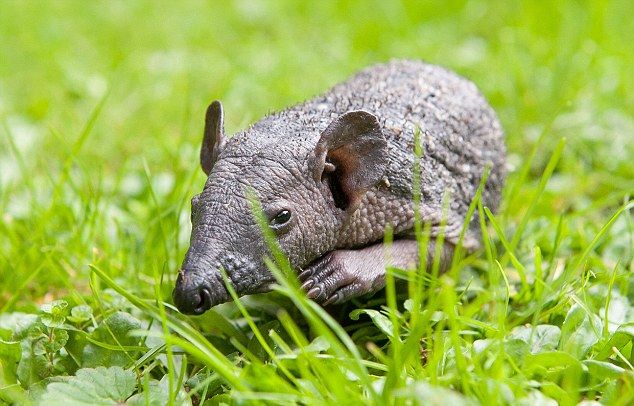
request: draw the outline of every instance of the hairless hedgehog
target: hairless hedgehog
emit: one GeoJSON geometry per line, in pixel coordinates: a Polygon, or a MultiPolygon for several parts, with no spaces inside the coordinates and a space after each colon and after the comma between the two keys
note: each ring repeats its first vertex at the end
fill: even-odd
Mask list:
{"type": "Polygon", "coordinates": [[[415,208],[419,211],[421,221],[430,231],[429,258],[436,251],[436,241],[442,241],[440,264],[445,267],[459,242],[468,253],[478,249],[481,239],[477,218],[465,218],[484,173],[489,170],[481,195],[482,203],[493,211],[497,209],[505,174],[505,151],[503,131],[495,113],[473,83],[444,68],[418,61],[396,60],[367,68],[318,97],[267,116],[228,139],[224,133],[222,104],[215,100],[207,109],[200,159],[202,168],[208,176],[203,191],[192,199],[192,230],[190,246],[178,275],[173,295],[176,306],[183,313],[200,314],[216,305],[231,300],[219,270],[224,269],[238,295],[267,292],[275,281],[264,260],[270,252],[250,204],[249,193],[254,193],[279,246],[295,270],[308,297],[324,305],[341,302],[379,290],[385,285],[386,265],[407,269],[417,266],[419,251],[414,232],[415,208]],[[420,169],[420,204],[415,205],[414,176],[415,167],[420,169]],[[395,237],[391,245],[383,245],[388,226],[395,237]],[[420,143],[421,154],[415,154],[415,139],[420,143]]]}

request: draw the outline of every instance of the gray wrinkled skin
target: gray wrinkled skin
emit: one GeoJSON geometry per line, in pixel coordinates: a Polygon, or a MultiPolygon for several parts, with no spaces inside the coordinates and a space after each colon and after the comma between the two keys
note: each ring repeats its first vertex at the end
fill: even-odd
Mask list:
{"type": "MultiPolygon", "coordinates": [[[[240,295],[266,291],[273,279],[262,260],[268,253],[246,198],[246,186],[254,189],[269,219],[284,208],[292,213],[290,222],[277,237],[292,266],[300,272],[326,258],[359,258],[347,260],[361,262],[362,249],[382,242],[387,224],[391,225],[397,238],[412,238],[414,215],[412,197],[412,174],[414,163],[414,135],[419,128],[423,151],[421,162],[422,220],[431,225],[432,236],[441,233],[443,195],[449,197],[445,238],[448,244],[456,244],[469,206],[486,166],[490,165],[491,171],[483,193],[483,203],[494,211],[497,207],[504,178],[505,152],[502,129],[494,112],[472,83],[443,68],[415,61],[394,61],[368,68],[316,98],[263,118],[244,131],[233,135],[221,149],[202,193],[192,200],[192,230],[191,245],[183,264],[174,294],[175,302],[182,312],[199,313],[216,304],[230,300],[218,270],[223,266],[240,295]],[[338,116],[357,110],[368,112],[376,117],[387,145],[379,153],[387,155],[386,165],[380,167],[383,177],[367,190],[362,190],[358,207],[339,207],[330,183],[315,176],[315,148],[323,132],[338,116]]],[[[471,252],[480,245],[477,220],[472,218],[463,246],[471,252]]],[[[381,288],[381,271],[369,271],[373,279],[355,289],[354,296],[381,288]]],[[[346,283],[363,278],[364,268],[355,263],[356,273],[348,273],[346,283]]],[[[324,278],[335,278],[331,269],[324,278]]],[[[348,299],[350,295],[338,296],[337,301],[348,299]]],[[[319,281],[315,280],[304,286],[309,288],[319,281]]],[[[338,270],[347,261],[341,259],[338,270]]],[[[372,167],[373,160],[363,166],[372,167]]]]}

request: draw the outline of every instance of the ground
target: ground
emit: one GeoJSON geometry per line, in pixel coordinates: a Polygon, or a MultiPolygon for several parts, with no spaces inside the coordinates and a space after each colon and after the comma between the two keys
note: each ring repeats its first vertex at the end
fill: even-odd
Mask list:
{"type": "MultiPolygon", "coordinates": [[[[634,192],[634,23],[634,4],[630,0],[535,2],[481,1],[416,2],[398,1],[48,2],[10,0],[3,3],[0,34],[0,402],[62,404],[129,403],[217,404],[229,400],[280,403],[473,404],[575,404],[583,400],[625,405],[634,401],[634,277],[634,230],[631,197],[634,192]],[[304,298],[282,264],[276,269],[282,285],[276,293],[254,296],[219,307],[201,317],[182,317],[169,307],[171,290],[189,238],[189,199],[202,188],[204,177],[197,160],[204,110],[212,99],[224,101],[227,132],[237,131],[263,115],[311,97],[367,65],[397,57],[416,58],[446,66],[475,81],[499,114],[507,135],[509,176],[501,209],[493,215],[481,207],[486,247],[476,254],[457,259],[448,275],[413,278],[408,294],[391,289],[327,313],[304,298]]],[[[408,275],[395,270],[395,280],[408,275]]]]}

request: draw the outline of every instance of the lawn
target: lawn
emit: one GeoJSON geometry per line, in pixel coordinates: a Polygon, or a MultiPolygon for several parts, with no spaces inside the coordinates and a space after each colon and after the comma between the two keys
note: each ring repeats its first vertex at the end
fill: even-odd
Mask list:
{"type": "MultiPolygon", "coordinates": [[[[256,402],[282,404],[575,404],[586,401],[625,405],[634,403],[634,154],[634,4],[631,0],[534,2],[494,1],[288,1],[174,2],[124,1],[103,2],[6,0],[0,9],[0,404],[214,404],[256,402]],[[171,308],[171,290],[190,238],[189,199],[201,190],[205,179],[197,161],[205,108],[212,99],[223,100],[227,133],[238,131],[266,114],[318,94],[363,67],[393,58],[423,59],[452,69],[476,82],[498,113],[506,131],[509,173],[501,209],[495,214],[478,204],[486,246],[476,254],[458,258],[446,275],[409,277],[409,293],[399,293],[391,286],[374,296],[327,312],[305,298],[280,258],[273,270],[280,279],[276,292],[246,297],[195,317],[184,317],[171,308]]],[[[391,271],[389,282],[408,275],[391,271]]]]}

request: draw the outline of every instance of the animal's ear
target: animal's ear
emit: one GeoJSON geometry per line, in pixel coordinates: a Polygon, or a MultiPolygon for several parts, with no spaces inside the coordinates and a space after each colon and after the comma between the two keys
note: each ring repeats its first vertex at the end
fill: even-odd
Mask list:
{"type": "Polygon", "coordinates": [[[216,100],[209,105],[206,112],[204,134],[200,154],[201,167],[206,174],[209,175],[216,160],[225,143],[223,112],[223,108],[221,102],[216,100]]]}
{"type": "Polygon", "coordinates": [[[384,176],[387,165],[387,142],[377,119],[374,115],[365,111],[352,111],[342,115],[331,122],[323,132],[314,150],[314,174],[315,181],[327,181],[334,198],[336,206],[351,213],[357,208],[366,191],[380,182],[384,176]]]}

